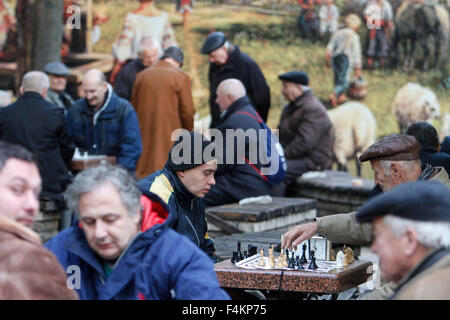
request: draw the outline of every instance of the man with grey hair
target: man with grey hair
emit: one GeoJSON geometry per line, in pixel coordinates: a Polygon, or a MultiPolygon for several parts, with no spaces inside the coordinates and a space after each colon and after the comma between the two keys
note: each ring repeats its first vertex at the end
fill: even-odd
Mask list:
{"type": "Polygon", "coordinates": [[[143,37],[137,52],[138,57],[135,59],[127,62],[117,75],[113,83],[115,91],[119,97],[123,98],[130,101],[135,80],[138,73],[149,67],[154,66],[158,62],[159,58],[162,54],[162,49],[158,40],[154,37],[143,37]]]}
{"type": "Polygon", "coordinates": [[[216,146],[223,151],[218,153],[222,158],[215,176],[216,183],[204,198],[205,206],[213,206],[236,202],[248,197],[253,197],[270,194],[271,186],[266,176],[261,172],[262,162],[259,158],[261,146],[265,146],[265,142],[261,141],[260,128],[263,121],[252,105],[246,94],[246,90],[242,82],[237,79],[230,78],[223,81],[217,86],[216,101],[221,112],[219,121],[216,127],[221,133],[223,143],[216,146]],[[227,137],[230,131],[235,133],[231,140],[227,137]],[[229,151],[233,149],[232,156],[229,151]]]}
{"type": "Polygon", "coordinates": [[[82,152],[86,151],[90,154],[95,155],[117,156],[117,163],[123,166],[133,173],[142,150],[141,135],[138,121],[135,110],[128,101],[117,96],[112,87],[106,80],[105,76],[99,69],[91,69],[84,76],[82,80],[82,88],[86,97],[76,101],[69,110],[66,116],[66,120],[69,134],[73,137],[75,144],[82,152]]]}
{"type": "Polygon", "coordinates": [[[21,145],[36,155],[38,160],[38,168],[43,181],[43,189],[40,195],[43,198],[49,198],[57,202],[60,207],[64,206],[61,194],[65,189],[70,180],[70,175],[67,166],[72,158],[74,150],[72,139],[68,135],[63,113],[63,109],[45,100],[49,84],[49,78],[45,73],[38,71],[31,71],[24,75],[20,89],[21,95],[16,102],[0,110],[0,140],[21,145]]]}
{"type": "Polygon", "coordinates": [[[63,108],[64,112],[66,113],[68,108],[73,104],[74,100],[70,94],[66,92],[67,80],[68,75],[69,77],[70,71],[66,65],[59,61],[53,61],[44,66],[44,71],[49,77],[50,83],[50,87],[47,93],[46,100],[59,106],[63,108]]]}
{"type": "Polygon", "coordinates": [[[331,168],[332,161],[333,127],[325,108],[321,102],[316,98],[309,86],[309,78],[306,72],[294,70],[277,76],[282,82],[282,93],[284,97],[289,103],[283,110],[280,118],[279,127],[279,140],[284,149],[285,154],[287,161],[287,171],[285,180],[274,188],[273,195],[278,196],[283,196],[291,194],[295,186],[296,179],[304,173],[308,171],[319,171],[331,168]]]}
{"type": "Polygon", "coordinates": [[[170,228],[171,221],[176,218],[155,194],[148,192],[142,195],[134,179],[125,169],[110,165],[102,165],[86,169],[77,175],[65,194],[68,206],[78,214],[79,224],[63,231],[46,243],[46,247],[56,256],[63,267],[75,266],[79,268],[81,278],[75,289],[82,300],[136,299],[144,300],[179,299],[229,299],[228,295],[219,287],[212,261],[188,239],[170,228]]]}
{"type": "Polygon", "coordinates": [[[356,216],[357,223],[371,223],[374,230],[374,240],[371,247],[372,251],[379,255],[381,273],[384,278],[396,284],[394,294],[388,299],[399,300],[450,300],[450,216],[449,212],[450,204],[450,190],[440,183],[436,182],[410,182],[401,185],[384,194],[374,198],[361,207],[356,216]]]}
{"type": "MultiPolygon", "coordinates": [[[[371,198],[381,193],[386,192],[403,183],[419,180],[437,181],[450,188],[450,180],[445,170],[441,167],[429,168],[422,172],[419,158],[420,144],[415,137],[401,134],[392,134],[372,144],[360,157],[360,162],[369,161],[374,173],[374,181],[376,186],[369,197],[371,198]]],[[[367,246],[373,241],[373,230],[370,224],[356,222],[356,211],[317,218],[313,222],[296,226],[283,234],[281,248],[296,248],[300,243],[318,233],[333,242],[367,246]]],[[[392,295],[395,285],[390,283],[362,296],[363,299],[385,299],[392,295]]]]}

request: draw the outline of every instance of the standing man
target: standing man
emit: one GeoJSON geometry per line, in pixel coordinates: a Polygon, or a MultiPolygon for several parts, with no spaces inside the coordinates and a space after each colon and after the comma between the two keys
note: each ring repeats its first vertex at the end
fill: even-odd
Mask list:
{"type": "Polygon", "coordinates": [[[259,122],[262,120],[253,108],[249,99],[246,95],[244,85],[238,79],[227,79],[220,83],[217,89],[217,97],[216,101],[219,106],[221,113],[220,119],[217,128],[222,133],[223,141],[222,151],[223,159],[218,171],[215,174],[216,184],[205,197],[205,205],[212,206],[237,202],[244,198],[253,197],[270,194],[271,186],[268,181],[268,178],[261,173],[261,161],[258,150],[265,144],[260,141],[259,131],[261,127],[259,122]],[[235,132],[233,139],[228,139],[227,132],[235,132]],[[229,150],[234,150],[232,157],[228,154],[229,150]],[[242,132],[243,139],[240,139],[239,132],[242,132]],[[257,154],[257,157],[253,157],[252,153],[257,154]]]}
{"type": "Polygon", "coordinates": [[[108,155],[117,157],[117,163],[123,166],[133,173],[142,150],[141,138],[138,119],[135,111],[129,102],[117,96],[101,71],[97,69],[91,69],[84,76],[82,82],[82,88],[85,94],[85,98],[77,100],[70,109],[66,117],[69,134],[73,137],[75,144],[82,152],[86,151],[90,154],[96,155],[108,155]]]}
{"type": "Polygon", "coordinates": [[[75,149],[72,140],[68,134],[64,118],[63,109],[45,100],[49,85],[49,78],[45,73],[38,71],[31,71],[24,75],[20,89],[21,95],[16,102],[0,110],[0,139],[7,142],[19,144],[37,155],[39,171],[43,181],[43,189],[40,196],[52,199],[61,207],[63,207],[62,193],[70,181],[70,177],[67,165],[71,160],[75,149]]]}
{"type": "Polygon", "coordinates": [[[191,81],[188,75],[180,70],[183,63],[183,51],[177,47],[168,47],[159,61],[155,66],[140,73],[137,77],[131,102],[137,113],[143,141],[143,152],[136,168],[137,178],[142,178],[163,167],[167,160],[167,156],[172,144],[171,136],[174,130],[181,129],[192,130],[193,126],[195,110],[191,90],[191,81]]]}
{"type": "Polygon", "coordinates": [[[323,105],[314,95],[310,88],[308,87],[309,81],[308,75],[302,71],[292,71],[278,76],[283,83],[282,92],[284,98],[290,102],[282,111],[279,127],[279,139],[284,151],[287,161],[287,171],[285,180],[274,187],[273,194],[277,196],[284,196],[295,184],[297,178],[307,171],[325,170],[331,167],[332,159],[333,127],[331,122],[323,105]]]}
{"type": "Polygon", "coordinates": [[[251,103],[264,121],[267,121],[270,105],[270,89],[267,84],[264,75],[255,61],[246,54],[240,51],[239,47],[230,43],[222,32],[214,32],[208,36],[203,45],[200,53],[209,55],[210,65],[209,72],[210,94],[210,109],[212,121],[211,128],[216,127],[219,121],[220,110],[216,100],[217,96],[216,93],[219,83],[226,79],[233,78],[240,80],[243,83],[251,103]]]}
{"type": "Polygon", "coordinates": [[[410,182],[401,185],[386,193],[372,199],[361,208],[356,215],[356,221],[360,223],[369,223],[373,226],[374,238],[371,248],[380,258],[380,270],[383,278],[396,284],[394,294],[388,298],[394,300],[450,300],[450,216],[449,212],[450,202],[450,190],[438,182],[410,182]]]}
{"type": "Polygon", "coordinates": [[[46,247],[55,254],[62,266],[66,268],[70,266],[79,268],[80,283],[76,290],[82,300],[167,300],[172,299],[189,300],[225,300],[230,298],[219,286],[212,261],[197,247],[186,238],[168,227],[173,215],[155,194],[148,194],[152,199],[141,195],[135,180],[125,169],[110,165],[102,165],[86,169],[76,176],[73,183],[69,186],[65,195],[69,208],[77,212],[80,223],[64,230],[46,243],[46,247]]]}
{"type": "Polygon", "coordinates": [[[357,78],[361,77],[362,64],[360,38],[357,32],[361,23],[360,18],[354,14],[349,14],[345,19],[346,27],[337,31],[331,38],[326,49],[326,66],[329,67],[331,59],[331,62],[334,74],[334,90],[329,97],[332,106],[335,107],[339,104],[343,103],[346,99],[346,92],[349,87],[352,69],[355,71],[355,77],[357,78]]]}
{"type": "Polygon", "coordinates": [[[44,68],[44,72],[48,75],[50,82],[50,87],[47,93],[46,100],[63,108],[65,114],[74,101],[72,97],[65,91],[67,83],[67,78],[70,74],[70,70],[62,63],[58,61],[54,61],[47,64],[44,68]]]}
{"type": "Polygon", "coordinates": [[[137,51],[138,58],[127,63],[125,65],[119,72],[114,82],[114,89],[118,96],[127,100],[130,101],[135,80],[138,73],[151,66],[155,65],[158,61],[161,54],[161,46],[155,37],[143,37],[137,51]]]}
{"type": "Polygon", "coordinates": [[[0,141],[0,275],[0,300],[36,300],[77,299],[76,293],[67,287],[66,274],[54,256],[42,247],[38,234],[31,230],[32,225],[39,212],[39,202],[38,195],[41,189],[41,180],[38,169],[33,156],[30,152],[21,146],[0,141]]]}

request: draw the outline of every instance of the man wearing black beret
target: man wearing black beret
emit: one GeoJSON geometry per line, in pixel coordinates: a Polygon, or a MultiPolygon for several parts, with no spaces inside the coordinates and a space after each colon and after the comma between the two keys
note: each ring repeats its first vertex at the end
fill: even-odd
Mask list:
{"type": "Polygon", "coordinates": [[[390,191],[372,199],[362,206],[356,215],[357,223],[372,223],[374,231],[374,239],[371,248],[380,258],[379,266],[383,278],[396,284],[395,292],[389,299],[400,300],[446,300],[450,299],[450,190],[440,183],[436,182],[409,182],[396,187],[390,191]]]}
{"type": "Polygon", "coordinates": [[[186,236],[212,258],[215,249],[213,240],[208,237],[203,199],[215,183],[214,173],[217,169],[217,160],[215,154],[214,144],[200,133],[183,130],[169,152],[168,160],[163,168],[138,181],[138,186],[143,193],[150,192],[155,194],[163,200],[175,218],[171,227],[178,232],[186,236]]]}
{"type": "Polygon", "coordinates": [[[309,86],[309,79],[307,74],[302,71],[292,71],[279,75],[279,79],[283,82],[282,93],[289,104],[283,108],[278,128],[279,130],[279,140],[283,148],[287,161],[287,171],[285,180],[274,187],[273,192],[273,196],[286,196],[294,186],[296,179],[304,173],[308,171],[318,171],[331,168],[332,160],[333,127],[325,108],[321,102],[315,97],[309,86]]]}
{"type": "MultiPolygon", "coordinates": [[[[359,158],[360,162],[370,161],[374,176],[375,187],[370,196],[373,197],[388,191],[401,184],[418,180],[437,181],[450,188],[450,182],[447,172],[441,167],[428,169],[422,172],[419,158],[420,144],[415,137],[402,134],[392,134],[372,144],[359,158]]],[[[283,235],[281,248],[296,248],[298,244],[311,237],[317,233],[324,236],[333,242],[365,246],[370,245],[373,240],[373,230],[371,225],[367,223],[357,223],[356,218],[356,212],[351,212],[315,218],[314,222],[296,226],[283,235]]],[[[385,299],[392,296],[394,286],[391,282],[389,284],[364,295],[362,299],[385,299]]]]}
{"type": "Polygon", "coordinates": [[[202,54],[209,55],[210,65],[209,72],[210,96],[211,128],[215,128],[219,122],[220,114],[220,110],[219,105],[215,102],[217,97],[216,93],[218,85],[224,80],[231,78],[240,80],[244,84],[249,100],[264,121],[266,123],[270,106],[270,89],[261,70],[255,61],[245,53],[240,51],[239,47],[230,43],[222,32],[214,32],[208,36],[203,45],[201,51],[202,54]]]}

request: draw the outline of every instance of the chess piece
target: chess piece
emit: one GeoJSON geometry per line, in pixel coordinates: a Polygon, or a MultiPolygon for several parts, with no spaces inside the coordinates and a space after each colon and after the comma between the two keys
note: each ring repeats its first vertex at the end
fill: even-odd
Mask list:
{"type": "Polygon", "coordinates": [[[241,243],[239,240],[237,244],[238,260],[240,261],[244,259],[243,255],[241,251],[241,243]]]}
{"type": "Polygon", "coordinates": [[[248,255],[247,251],[244,251],[243,257],[244,259],[248,258],[248,255]]]}
{"type": "Polygon", "coordinates": [[[295,262],[294,266],[297,267],[300,265],[302,264],[299,262],[299,258],[300,259],[298,255],[297,254],[295,258],[295,262]]]}
{"type": "Polygon", "coordinates": [[[306,264],[307,263],[306,254],[307,245],[305,244],[303,244],[302,251],[303,249],[302,255],[300,259],[300,263],[302,264],[306,264]]]}
{"type": "Polygon", "coordinates": [[[304,268],[301,262],[300,261],[299,256],[297,256],[298,265],[297,265],[296,269],[299,270],[303,270],[304,268]]]}
{"type": "Polygon", "coordinates": [[[264,255],[264,249],[261,248],[260,253],[260,259],[259,266],[265,267],[263,266],[267,265],[265,264],[264,255]]]}
{"type": "Polygon", "coordinates": [[[328,260],[332,261],[335,261],[336,259],[335,253],[333,249],[331,249],[330,252],[330,259],[328,260]]]}
{"type": "Polygon", "coordinates": [[[344,245],[344,253],[345,257],[344,262],[345,266],[347,266],[354,262],[355,258],[354,260],[353,250],[349,247],[347,247],[346,249],[344,245]]]}
{"type": "Polygon", "coordinates": [[[274,251],[273,244],[270,244],[269,251],[269,264],[271,268],[275,268],[275,260],[273,252],[274,251]]]}
{"type": "Polygon", "coordinates": [[[316,260],[315,255],[315,251],[313,250],[311,250],[311,261],[309,267],[308,265],[308,269],[314,270],[318,268],[318,267],[315,261],[316,260]]]}
{"type": "Polygon", "coordinates": [[[234,251],[233,250],[231,262],[234,263],[238,262],[239,261],[238,256],[238,252],[234,251]]]}
{"type": "Polygon", "coordinates": [[[336,256],[336,262],[337,266],[342,267],[346,266],[345,265],[345,255],[343,251],[339,251],[336,256]]]}

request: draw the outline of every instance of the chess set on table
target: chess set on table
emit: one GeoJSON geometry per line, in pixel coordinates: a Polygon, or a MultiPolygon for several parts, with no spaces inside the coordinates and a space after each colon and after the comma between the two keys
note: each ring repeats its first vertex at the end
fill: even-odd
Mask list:
{"type": "Polygon", "coordinates": [[[298,247],[297,251],[281,250],[280,254],[276,259],[273,253],[275,249],[271,243],[268,250],[268,257],[264,256],[264,249],[261,249],[258,255],[256,247],[249,245],[249,251],[244,251],[244,255],[241,253],[240,242],[238,242],[238,251],[233,253],[233,257],[232,261],[237,267],[246,269],[279,270],[295,270],[319,272],[328,272],[337,269],[343,269],[354,261],[353,250],[349,248],[339,252],[337,256],[337,262],[331,249],[331,243],[323,237],[316,236],[301,243],[298,247]],[[309,254],[308,259],[306,252],[309,254]]]}

